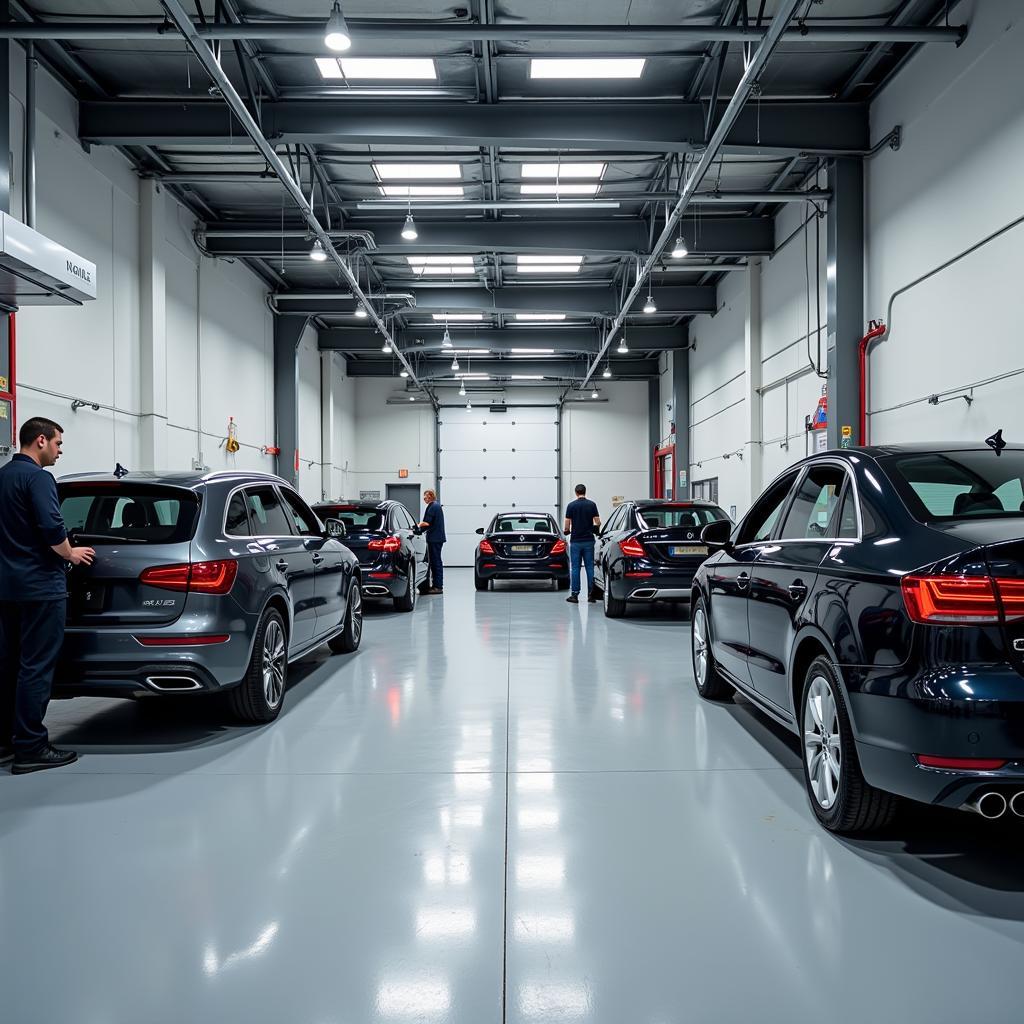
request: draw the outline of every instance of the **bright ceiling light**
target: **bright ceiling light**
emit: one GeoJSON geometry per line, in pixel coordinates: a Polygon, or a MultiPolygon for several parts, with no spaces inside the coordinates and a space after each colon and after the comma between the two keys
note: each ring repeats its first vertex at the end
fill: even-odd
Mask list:
{"type": "Polygon", "coordinates": [[[434,60],[430,58],[340,58],[340,65],[346,78],[354,80],[402,80],[437,81],[437,75],[434,60]]]}
{"type": "Polygon", "coordinates": [[[541,321],[564,321],[567,315],[563,313],[516,313],[515,320],[520,322],[541,321]]]}
{"type": "Polygon", "coordinates": [[[337,59],[333,57],[318,57],[315,61],[322,78],[326,80],[340,80],[344,78],[342,71],[337,59]]]}
{"type": "Polygon", "coordinates": [[[435,266],[431,266],[413,267],[414,273],[418,276],[471,276],[475,274],[476,270],[473,266],[455,265],[439,265],[435,266]]]}
{"type": "Polygon", "coordinates": [[[386,185],[378,186],[381,195],[387,198],[399,199],[441,198],[445,197],[464,198],[464,186],[432,185],[386,185]]]}
{"type": "Polygon", "coordinates": [[[409,375],[408,371],[404,368],[400,371],[400,377],[405,378],[407,378],[409,375]]]}
{"type": "Polygon", "coordinates": [[[458,360],[456,355],[452,361],[451,367],[452,371],[458,371],[460,369],[458,360]]]}
{"type": "Polygon", "coordinates": [[[357,307],[355,311],[355,316],[358,318],[366,318],[368,315],[367,311],[364,305],[361,302],[357,307]]]}
{"type": "Polygon", "coordinates": [[[608,379],[612,377],[612,373],[609,366],[606,367],[602,374],[603,378],[608,379]]]}
{"type": "Polygon", "coordinates": [[[591,394],[591,398],[594,399],[598,399],[599,395],[598,390],[594,389],[591,394]]]}
{"type": "Polygon", "coordinates": [[[459,395],[464,397],[466,394],[466,390],[464,382],[460,382],[459,395]]]}
{"type": "Polygon", "coordinates": [[[464,407],[468,410],[472,410],[472,405],[471,401],[467,397],[466,407],[464,407]]]}
{"type": "Polygon", "coordinates": [[[326,26],[324,42],[328,49],[337,52],[347,51],[351,46],[351,37],[341,9],[339,0],[334,0],[330,16],[326,26]]]}
{"type": "Polygon", "coordinates": [[[309,253],[309,257],[312,261],[319,262],[323,262],[327,260],[327,254],[319,238],[316,238],[309,253]]]}
{"type": "Polygon", "coordinates": [[[461,180],[462,176],[461,165],[457,163],[374,163],[372,167],[380,180],[437,180],[448,179],[461,180]]]}
{"type": "Polygon", "coordinates": [[[580,270],[580,264],[576,263],[551,263],[549,264],[518,264],[515,270],[519,273],[530,274],[577,274],[580,270]]]}
{"type": "Polygon", "coordinates": [[[527,195],[559,196],[572,195],[596,195],[600,188],[600,183],[577,182],[573,183],[561,181],[557,182],[524,184],[520,184],[520,194],[527,195]]]}
{"type": "Polygon", "coordinates": [[[582,263],[583,259],[583,255],[531,255],[521,254],[516,257],[518,263],[525,264],[533,264],[556,263],[560,264],[573,263],[582,263]]]}
{"type": "Polygon", "coordinates": [[[617,349],[618,354],[627,354],[629,350],[625,334],[623,334],[620,340],[619,345],[617,349]]]}
{"type": "Polygon", "coordinates": [[[415,401],[415,397],[414,395],[410,395],[409,397],[409,401],[411,402],[415,401]]]}
{"type": "Polygon", "coordinates": [[[391,353],[392,349],[391,345],[389,341],[385,341],[384,345],[382,347],[382,352],[386,354],[391,353]]]}
{"type": "Polygon", "coordinates": [[[688,255],[688,249],[681,233],[677,238],[671,253],[671,257],[677,259],[683,258],[688,255]]]}
{"type": "Polygon", "coordinates": [[[572,162],[566,163],[530,162],[522,164],[522,176],[526,178],[549,178],[554,179],[577,178],[601,178],[607,165],[603,162],[572,162]]]}
{"type": "Polygon", "coordinates": [[[530,78],[537,79],[637,79],[641,77],[645,66],[646,58],[532,58],[530,68],[530,78]]]}
{"type": "MultiPolygon", "coordinates": [[[[406,258],[414,273],[418,275],[459,275],[466,276],[476,273],[472,256],[411,256],[406,258]]],[[[443,317],[446,321],[449,317],[443,317]]]]}
{"type": "Polygon", "coordinates": [[[513,374],[509,376],[511,380],[517,380],[521,381],[530,380],[541,380],[545,379],[543,375],[521,375],[513,374]]]}
{"type": "Polygon", "coordinates": [[[489,354],[490,350],[477,348],[471,349],[460,349],[451,349],[451,355],[467,356],[480,355],[485,355],[489,354]]]}
{"type": "Polygon", "coordinates": [[[517,348],[510,349],[511,355],[547,355],[554,354],[554,348],[517,348]]]}
{"type": "Polygon", "coordinates": [[[452,342],[450,334],[446,324],[442,340],[442,348],[452,348],[452,342]]]}
{"type": "Polygon", "coordinates": [[[490,379],[490,375],[488,373],[480,372],[465,372],[457,374],[457,376],[465,380],[473,381],[480,380],[486,380],[490,379]]]}
{"type": "Polygon", "coordinates": [[[402,238],[409,241],[414,241],[419,237],[411,211],[407,215],[401,234],[402,238]]]}
{"type": "Polygon", "coordinates": [[[642,311],[646,314],[653,314],[657,312],[657,308],[653,297],[653,293],[649,293],[642,311]]]}
{"type": "Polygon", "coordinates": [[[463,321],[469,322],[474,321],[482,321],[483,317],[483,313],[472,313],[442,314],[434,313],[431,318],[436,322],[463,321]]]}

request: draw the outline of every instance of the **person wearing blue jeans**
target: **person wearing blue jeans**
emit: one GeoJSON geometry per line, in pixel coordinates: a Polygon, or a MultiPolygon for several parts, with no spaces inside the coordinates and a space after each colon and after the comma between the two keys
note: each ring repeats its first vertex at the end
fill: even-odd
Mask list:
{"type": "Polygon", "coordinates": [[[418,525],[424,531],[427,543],[430,572],[430,586],[424,593],[438,595],[443,593],[443,572],[442,549],[446,539],[443,510],[433,490],[427,489],[423,495],[426,506],[423,519],[418,525]]]}
{"type": "Polygon", "coordinates": [[[579,484],[575,486],[576,499],[566,507],[564,531],[569,537],[570,583],[570,596],[566,599],[570,603],[578,603],[581,584],[581,565],[585,567],[588,580],[588,601],[596,602],[594,575],[595,532],[600,529],[601,521],[598,508],[595,503],[587,498],[585,485],[579,484]]]}

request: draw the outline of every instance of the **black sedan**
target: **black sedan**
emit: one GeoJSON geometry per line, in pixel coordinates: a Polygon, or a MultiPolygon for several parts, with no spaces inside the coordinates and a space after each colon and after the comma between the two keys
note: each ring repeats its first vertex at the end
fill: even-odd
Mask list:
{"type": "Polygon", "coordinates": [[[345,544],[357,557],[361,566],[362,594],[368,598],[392,598],[396,609],[411,612],[415,607],[417,591],[425,585],[429,570],[426,543],[408,510],[398,502],[388,501],[354,501],[324,502],[313,506],[320,519],[337,518],[346,526],[345,544]]]}
{"type": "Polygon", "coordinates": [[[484,536],[477,546],[474,568],[474,580],[477,591],[486,590],[494,579],[512,580],[546,579],[555,581],[558,589],[567,589],[569,581],[569,571],[566,541],[553,517],[546,513],[512,511],[496,515],[486,529],[478,528],[476,532],[484,536]]]}
{"type": "Polygon", "coordinates": [[[705,699],[726,699],[735,689],[801,737],[805,785],[815,814],[826,829],[849,833],[871,830],[891,820],[900,798],[977,811],[992,819],[1008,813],[1024,815],[1024,447],[997,451],[978,446],[895,445],[828,452],[803,461],[777,478],[733,531],[724,521],[706,527],[702,537],[715,552],[699,569],[694,585],[692,652],[696,688],[705,699]]]}
{"type": "Polygon", "coordinates": [[[621,502],[604,526],[595,546],[595,572],[603,597],[604,614],[610,618],[622,617],[629,602],[644,603],[665,601],[690,602],[695,571],[708,554],[708,549],[700,538],[702,529],[710,523],[729,520],[724,510],[710,502],[647,500],[621,502]]]}

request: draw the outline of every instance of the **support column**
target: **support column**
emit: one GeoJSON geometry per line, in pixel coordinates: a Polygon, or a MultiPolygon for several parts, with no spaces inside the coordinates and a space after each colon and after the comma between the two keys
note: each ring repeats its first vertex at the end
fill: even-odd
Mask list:
{"type": "Polygon", "coordinates": [[[762,264],[760,258],[751,258],[748,262],[744,341],[744,360],[746,387],[745,417],[746,435],[749,442],[743,456],[748,468],[748,507],[760,493],[762,486],[762,400],[760,390],[762,383],[762,343],[761,276],[762,264]]]}
{"type": "Polygon", "coordinates": [[[150,178],[139,181],[140,197],[139,257],[140,265],[140,447],[141,470],[160,470],[168,467],[167,422],[166,337],[166,289],[163,245],[164,237],[166,192],[159,183],[150,178]]]}
{"type": "Polygon", "coordinates": [[[334,382],[335,370],[335,360],[333,351],[320,351],[321,389],[320,403],[321,409],[321,445],[322,455],[321,478],[321,499],[326,500],[336,497],[333,486],[333,466],[335,458],[334,442],[335,436],[334,382]]]}
{"type": "MultiPolygon", "coordinates": [[[[647,456],[649,481],[649,496],[654,497],[654,458],[653,454],[661,439],[661,405],[662,399],[660,377],[648,380],[649,426],[649,439],[647,456]]],[[[671,352],[668,357],[671,363],[671,352]]]]}
{"type": "MultiPolygon", "coordinates": [[[[675,478],[673,482],[673,495],[678,499],[687,499],[690,494],[690,445],[689,426],[690,412],[689,359],[690,349],[686,348],[672,350],[672,418],[675,424],[675,478]]],[[[688,334],[688,330],[685,326],[681,329],[688,334]]]]}
{"type": "Polygon", "coordinates": [[[274,315],[274,400],[276,444],[281,451],[276,460],[276,472],[294,487],[298,488],[298,404],[299,382],[298,346],[308,321],[307,317],[299,315],[274,315]]]}
{"type": "Polygon", "coordinates": [[[864,332],[864,180],[863,161],[858,158],[838,158],[830,161],[828,169],[828,188],[831,192],[827,215],[827,385],[828,407],[827,443],[829,448],[842,447],[843,427],[848,427],[847,444],[859,442],[854,433],[858,419],[858,343],[864,332]]]}
{"type": "MultiPolygon", "coordinates": [[[[9,92],[10,70],[10,47],[15,44],[10,40],[5,39],[0,42],[0,79],[5,85],[4,93],[8,96],[8,100],[0,106],[0,160],[0,211],[10,213],[11,156],[10,143],[10,111],[9,92]]],[[[10,22],[9,0],[0,0],[0,22],[10,22]]]]}

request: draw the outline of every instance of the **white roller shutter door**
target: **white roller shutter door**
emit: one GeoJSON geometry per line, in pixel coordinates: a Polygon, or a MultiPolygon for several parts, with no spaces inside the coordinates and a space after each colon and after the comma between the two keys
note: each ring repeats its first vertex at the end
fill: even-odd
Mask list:
{"type": "Polygon", "coordinates": [[[447,539],[444,556],[446,566],[472,566],[478,538],[476,528],[487,526],[493,514],[514,509],[552,513],[558,522],[558,435],[557,408],[511,408],[505,413],[490,413],[487,409],[441,408],[438,418],[439,497],[444,508],[447,539]]]}

